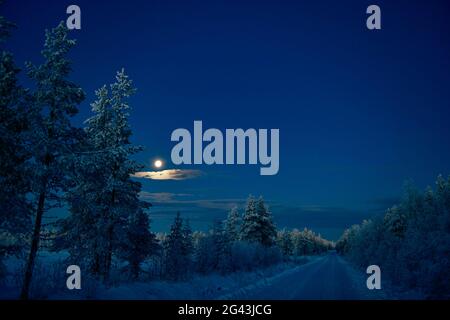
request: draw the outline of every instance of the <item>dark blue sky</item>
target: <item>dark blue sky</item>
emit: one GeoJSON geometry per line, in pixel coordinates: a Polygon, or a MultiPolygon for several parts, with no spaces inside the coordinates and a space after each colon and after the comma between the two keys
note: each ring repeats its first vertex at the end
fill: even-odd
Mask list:
{"type": "Polygon", "coordinates": [[[131,122],[134,132],[133,141],[147,148],[137,158],[150,167],[151,159],[162,158],[170,169],[171,131],[180,127],[192,129],[194,120],[202,120],[205,127],[224,128],[280,128],[280,173],[275,176],[259,176],[259,166],[185,166],[181,168],[202,170],[204,174],[198,178],[179,181],[158,181],[141,179],[148,199],[153,200],[153,227],[156,231],[165,229],[176,210],[181,209],[197,228],[205,228],[215,218],[224,216],[226,208],[242,202],[248,194],[263,195],[269,202],[279,227],[310,227],[331,238],[336,238],[343,228],[386,208],[399,198],[404,180],[413,179],[420,188],[433,183],[437,174],[450,174],[450,80],[449,1],[193,1],[53,1],[7,0],[1,9],[3,15],[17,24],[18,28],[6,45],[14,54],[20,67],[27,61],[39,62],[45,30],[66,19],[65,8],[71,4],[80,5],[82,12],[82,30],[70,32],[79,43],[72,53],[73,79],[84,88],[88,96],[75,122],[80,125],[89,114],[94,89],[112,81],[116,70],[124,67],[139,90],[132,102],[131,122]],[[379,4],[382,11],[382,31],[368,31],[365,25],[367,5],[379,4]]]}

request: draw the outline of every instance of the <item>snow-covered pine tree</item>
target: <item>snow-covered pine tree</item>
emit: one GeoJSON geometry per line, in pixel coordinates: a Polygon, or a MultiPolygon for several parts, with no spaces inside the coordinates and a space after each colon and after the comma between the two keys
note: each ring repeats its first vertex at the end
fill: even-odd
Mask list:
{"type": "Polygon", "coordinates": [[[226,257],[228,244],[226,240],[224,229],[222,221],[218,220],[214,221],[210,236],[212,241],[211,242],[211,247],[209,253],[211,255],[213,264],[212,267],[215,270],[219,270],[224,271],[226,268],[226,257]]]}
{"type": "Polygon", "coordinates": [[[183,235],[183,254],[186,258],[186,270],[188,273],[191,268],[192,262],[192,257],[194,250],[192,231],[189,219],[185,219],[184,218],[182,231],[183,235]]]}
{"type": "Polygon", "coordinates": [[[403,237],[406,229],[406,216],[403,212],[401,207],[395,206],[391,207],[393,208],[388,208],[388,209],[384,217],[384,222],[385,228],[391,232],[394,235],[398,237],[403,237]]]}
{"type": "Polygon", "coordinates": [[[276,237],[276,229],[271,217],[271,213],[267,209],[261,196],[257,201],[251,195],[248,200],[241,229],[241,239],[245,241],[259,243],[265,246],[272,246],[276,237]]]}
{"type": "Polygon", "coordinates": [[[261,234],[261,243],[265,246],[269,246],[273,245],[276,238],[277,231],[274,223],[272,217],[271,213],[265,205],[262,196],[256,201],[256,210],[257,214],[260,218],[261,234]]]}
{"type": "Polygon", "coordinates": [[[97,98],[91,105],[94,115],[86,121],[87,125],[84,130],[85,134],[82,146],[82,152],[79,153],[74,166],[73,175],[74,184],[66,195],[66,199],[69,205],[70,216],[62,221],[63,247],[69,251],[71,262],[82,266],[94,276],[105,277],[106,272],[107,249],[104,245],[108,244],[106,230],[109,223],[108,216],[111,194],[106,188],[106,182],[111,171],[110,167],[111,155],[113,140],[111,139],[114,128],[113,123],[113,116],[108,88],[104,86],[95,92],[97,98]]]}
{"type": "MultiPolygon", "coordinates": [[[[27,113],[25,109],[28,92],[17,84],[17,75],[20,70],[15,66],[12,53],[1,51],[0,58],[0,183],[2,190],[0,197],[0,279],[4,275],[2,261],[6,254],[17,254],[25,245],[25,235],[29,230],[31,223],[30,215],[31,211],[30,204],[26,197],[30,187],[28,175],[28,167],[26,162],[29,156],[24,137],[28,126],[27,113]]],[[[8,37],[13,24],[7,21],[4,17],[0,16],[0,44],[8,37]]]]}
{"type": "Polygon", "coordinates": [[[294,249],[292,237],[290,231],[284,229],[278,232],[278,234],[277,239],[278,245],[281,250],[281,251],[285,257],[291,256],[293,253],[294,249]]]}
{"type": "MultiPolygon", "coordinates": [[[[143,148],[134,146],[130,142],[131,131],[128,121],[128,111],[129,107],[126,100],[135,92],[132,82],[122,69],[116,76],[116,82],[110,86],[110,92],[105,85],[96,91],[97,99],[91,106],[95,115],[87,120],[86,135],[86,151],[82,153],[78,162],[75,177],[76,183],[68,194],[71,215],[64,224],[66,239],[72,258],[76,258],[85,263],[93,274],[102,277],[104,281],[108,280],[114,253],[119,257],[129,257],[132,253],[122,251],[128,249],[136,253],[133,243],[123,244],[124,239],[129,239],[128,232],[136,227],[136,216],[140,222],[145,222],[141,212],[147,208],[148,204],[138,198],[142,185],[130,177],[142,168],[129,157],[143,148]]],[[[141,230],[148,237],[148,241],[152,243],[153,236],[141,230]]],[[[142,248],[142,253],[147,253],[151,248],[142,248]]],[[[145,229],[145,225],[140,229],[145,229]]]]}
{"type": "Polygon", "coordinates": [[[210,272],[211,266],[210,247],[211,249],[211,238],[207,235],[202,232],[194,232],[195,246],[194,244],[195,252],[194,256],[195,266],[195,270],[202,274],[206,274],[210,272]]]}
{"type": "Polygon", "coordinates": [[[233,207],[230,211],[225,222],[225,233],[227,238],[229,242],[233,242],[239,240],[239,235],[241,224],[241,218],[238,210],[237,207],[233,207]]]}
{"type": "Polygon", "coordinates": [[[222,221],[215,220],[208,234],[203,234],[199,237],[195,247],[195,256],[196,270],[201,273],[205,274],[216,271],[224,272],[229,271],[230,267],[229,263],[231,253],[230,251],[231,247],[228,242],[224,229],[222,221]]]}
{"type": "Polygon", "coordinates": [[[68,38],[68,30],[62,21],[57,27],[50,31],[46,31],[46,38],[42,54],[45,60],[42,65],[36,66],[28,63],[28,71],[29,77],[36,82],[36,89],[32,96],[32,107],[29,113],[31,117],[30,151],[33,157],[32,190],[35,197],[35,219],[30,251],[27,262],[21,295],[21,299],[27,299],[32,278],[35,259],[39,246],[43,215],[50,206],[60,205],[61,194],[67,187],[67,165],[73,158],[72,148],[77,142],[78,135],[75,128],[70,124],[70,118],[78,112],[77,106],[84,100],[84,92],[80,87],[67,79],[71,70],[70,62],[66,57],[70,50],[75,45],[75,41],[68,38]]]}
{"type": "Polygon", "coordinates": [[[150,222],[147,213],[142,209],[135,212],[129,216],[125,232],[125,237],[121,240],[120,257],[124,260],[128,262],[129,271],[132,279],[136,280],[139,276],[140,270],[141,272],[140,266],[143,261],[150,256],[158,253],[160,249],[159,243],[154,234],[150,232],[150,222]]]}
{"type": "Polygon", "coordinates": [[[100,131],[112,130],[112,115],[107,87],[103,86],[95,92],[97,98],[91,105],[94,115],[86,121],[88,125],[84,129],[84,133],[77,156],[73,164],[72,176],[72,184],[65,197],[69,207],[69,216],[60,221],[61,233],[63,235],[59,249],[67,249],[70,255],[70,262],[78,265],[93,275],[98,276],[104,275],[105,257],[105,251],[103,247],[105,232],[99,228],[101,222],[105,215],[104,211],[108,209],[106,202],[107,196],[104,191],[105,182],[108,169],[104,164],[109,148],[107,140],[108,134],[100,131]]]}
{"type": "Polygon", "coordinates": [[[164,255],[165,265],[165,277],[170,280],[179,280],[185,277],[185,273],[186,264],[188,260],[186,256],[185,239],[183,221],[178,211],[171,228],[170,232],[167,236],[164,243],[164,247],[165,251],[164,255]]]}
{"type": "Polygon", "coordinates": [[[242,221],[240,232],[240,240],[252,242],[259,241],[258,235],[259,219],[256,212],[255,201],[254,197],[250,195],[247,200],[247,202],[242,221]]]}

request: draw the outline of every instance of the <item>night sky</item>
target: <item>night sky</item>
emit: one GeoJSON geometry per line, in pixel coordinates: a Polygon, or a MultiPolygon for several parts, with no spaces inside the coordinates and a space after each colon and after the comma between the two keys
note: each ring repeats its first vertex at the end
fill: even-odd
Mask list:
{"type": "MultiPolygon", "coordinates": [[[[45,29],[54,27],[67,18],[66,7],[71,4],[80,5],[82,14],[82,29],[70,33],[79,42],[71,54],[73,65],[72,79],[83,87],[88,96],[74,122],[80,126],[89,115],[95,89],[114,80],[115,72],[124,67],[138,89],[132,100],[131,123],[134,143],[146,147],[136,158],[152,172],[152,160],[163,159],[166,169],[200,170],[201,175],[183,180],[161,180],[139,179],[143,184],[143,197],[153,202],[151,217],[153,231],[165,231],[177,210],[190,219],[194,229],[206,229],[214,219],[224,218],[229,207],[243,204],[249,194],[264,196],[273,212],[278,227],[297,228],[309,227],[329,238],[336,239],[344,228],[383,211],[400,199],[404,180],[411,179],[421,188],[433,183],[438,174],[450,175],[450,43],[450,7],[447,1],[194,1],[55,1],[5,0],[0,13],[19,26],[5,46],[15,54],[17,64],[23,68],[25,61],[40,62],[45,29]],[[274,176],[259,176],[259,165],[174,166],[170,160],[172,130],[179,128],[193,130],[193,120],[202,120],[204,128],[280,128],[280,172],[274,176]],[[366,7],[372,4],[380,5],[382,12],[382,30],[370,31],[366,28],[366,7]]],[[[29,81],[22,75],[22,83],[29,86],[29,81]]]]}

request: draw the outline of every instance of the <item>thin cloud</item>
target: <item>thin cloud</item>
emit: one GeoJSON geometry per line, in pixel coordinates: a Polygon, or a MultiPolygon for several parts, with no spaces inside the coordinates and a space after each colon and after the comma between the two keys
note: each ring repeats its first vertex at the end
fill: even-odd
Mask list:
{"type": "Polygon", "coordinates": [[[169,203],[177,200],[176,199],[176,198],[181,197],[188,197],[192,195],[190,194],[175,193],[165,192],[155,192],[155,193],[143,191],[140,193],[140,197],[145,200],[156,201],[156,202],[165,203],[169,203]]]}
{"type": "Polygon", "coordinates": [[[183,180],[196,178],[202,175],[202,171],[198,170],[178,169],[168,169],[166,170],[156,171],[138,172],[133,175],[133,177],[140,178],[155,180],[183,180]]]}
{"type": "Polygon", "coordinates": [[[244,199],[191,199],[195,196],[191,194],[178,193],[162,192],[155,193],[143,191],[139,194],[141,199],[151,201],[154,205],[168,207],[173,207],[186,206],[198,208],[211,209],[217,209],[228,210],[236,206],[243,206],[246,200],[244,199]]]}

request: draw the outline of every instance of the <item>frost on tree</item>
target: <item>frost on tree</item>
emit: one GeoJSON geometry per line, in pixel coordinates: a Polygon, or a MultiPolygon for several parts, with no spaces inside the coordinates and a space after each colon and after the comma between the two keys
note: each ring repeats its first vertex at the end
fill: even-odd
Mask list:
{"type": "Polygon", "coordinates": [[[109,90],[105,85],[96,91],[96,100],[91,104],[94,115],[86,121],[84,148],[80,153],[75,165],[74,184],[67,194],[67,198],[70,205],[70,216],[62,223],[65,237],[63,245],[68,249],[72,260],[84,264],[92,274],[108,281],[114,257],[128,262],[128,268],[133,279],[138,277],[141,261],[157,251],[157,243],[154,236],[149,230],[149,223],[146,211],[150,204],[139,199],[141,184],[130,177],[143,167],[129,157],[143,148],[131,144],[130,139],[132,133],[128,120],[128,99],[135,91],[129,78],[122,69],[116,76],[116,82],[110,85],[109,90]]]}
{"type": "Polygon", "coordinates": [[[28,298],[36,256],[39,246],[43,215],[51,207],[60,205],[61,195],[68,188],[68,169],[74,156],[73,150],[77,143],[79,135],[76,128],[71,125],[70,118],[78,112],[78,106],[84,98],[84,93],[82,89],[68,79],[71,68],[70,62],[66,57],[69,52],[75,45],[75,41],[68,38],[68,31],[62,22],[59,26],[50,31],[46,31],[46,37],[43,52],[44,62],[38,66],[28,63],[28,75],[35,83],[36,89],[32,94],[29,112],[31,125],[29,139],[30,152],[33,158],[31,171],[32,183],[31,187],[34,197],[35,219],[30,251],[27,262],[21,296],[24,300],[28,298]]]}
{"type": "Polygon", "coordinates": [[[169,233],[166,238],[164,243],[165,255],[165,277],[171,280],[181,280],[186,278],[189,274],[189,268],[192,262],[192,251],[193,247],[192,242],[192,237],[189,225],[183,222],[179,212],[178,212],[172,225],[169,233]]]}
{"type": "MultiPolygon", "coordinates": [[[[0,184],[2,188],[0,196],[0,280],[4,275],[5,269],[2,263],[3,258],[8,255],[16,255],[21,252],[26,243],[26,237],[31,225],[31,207],[26,195],[30,190],[28,161],[30,157],[26,142],[27,131],[29,127],[27,108],[28,92],[17,84],[17,76],[20,70],[15,66],[12,53],[1,51],[0,56],[0,172],[0,184]]],[[[6,40],[13,25],[0,16],[0,43],[6,40]]]]}
{"type": "Polygon", "coordinates": [[[259,243],[265,246],[272,246],[276,237],[276,229],[272,219],[271,213],[267,209],[261,196],[257,201],[253,197],[249,197],[243,218],[241,229],[241,239],[245,241],[259,243]]]}
{"type": "Polygon", "coordinates": [[[277,242],[280,249],[284,256],[291,256],[293,253],[293,244],[291,234],[290,232],[284,229],[280,231],[279,231],[277,235],[277,242]]]}
{"type": "Polygon", "coordinates": [[[446,180],[440,175],[437,179],[435,188],[428,187],[423,193],[418,190],[409,182],[406,186],[404,195],[399,204],[387,210],[384,216],[365,221],[360,225],[356,225],[346,230],[336,245],[337,251],[344,255],[352,262],[358,266],[365,266],[373,264],[379,265],[385,276],[397,285],[409,290],[413,289],[423,294],[428,298],[449,298],[450,286],[450,278],[447,273],[450,268],[450,208],[450,177],[446,180]]]}
{"type": "Polygon", "coordinates": [[[235,207],[231,209],[225,222],[225,232],[227,237],[230,242],[233,242],[239,240],[239,233],[241,225],[241,218],[238,209],[235,207]]]}
{"type": "Polygon", "coordinates": [[[151,256],[159,253],[160,249],[159,243],[154,234],[150,232],[150,222],[147,214],[142,208],[129,215],[125,230],[125,237],[120,240],[119,257],[128,263],[128,271],[132,279],[134,280],[138,279],[141,269],[141,265],[144,260],[151,256]]]}

